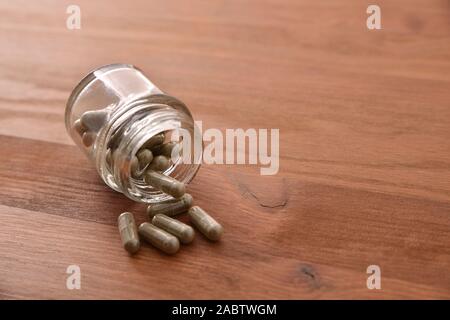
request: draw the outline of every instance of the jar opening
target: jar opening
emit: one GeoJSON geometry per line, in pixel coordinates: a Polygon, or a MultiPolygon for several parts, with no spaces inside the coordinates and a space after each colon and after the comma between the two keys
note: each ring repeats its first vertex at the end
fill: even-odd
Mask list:
{"type": "MultiPolygon", "coordinates": [[[[130,109],[129,114],[116,117],[121,122],[111,125],[110,132],[106,134],[105,144],[98,157],[100,172],[106,183],[118,191],[122,192],[131,199],[142,202],[151,203],[167,200],[172,197],[143,182],[143,174],[146,168],[140,168],[138,177],[132,175],[132,160],[148,141],[159,134],[164,134],[164,144],[173,141],[174,137],[181,136],[175,133],[181,130],[187,130],[194,138],[194,123],[191,117],[178,110],[172,108],[166,105],[153,104],[143,105],[130,109]],[[111,155],[111,164],[107,160],[108,153],[114,150],[111,155]]],[[[189,183],[195,175],[199,168],[199,162],[194,161],[191,165],[182,162],[183,156],[171,159],[170,166],[162,172],[184,183],[189,183]]],[[[180,152],[193,152],[180,148],[180,152]]]]}

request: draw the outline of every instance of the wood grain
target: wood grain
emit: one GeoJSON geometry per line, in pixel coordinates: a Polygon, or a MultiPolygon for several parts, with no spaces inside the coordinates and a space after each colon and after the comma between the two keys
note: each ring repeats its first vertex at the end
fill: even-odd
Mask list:
{"type": "Polygon", "coordinates": [[[107,1],[77,1],[82,13],[82,30],[67,30],[65,24],[68,1],[0,2],[0,244],[0,299],[26,298],[107,298],[166,299],[182,298],[245,299],[361,298],[408,299],[450,298],[450,6],[447,0],[417,1],[377,1],[382,11],[382,30],[370,31],[365,27],[367,2],[286,0],[162,1],[111,2],[107,1]],[[198,236],[192,245],[184,246],[177,256],[169,257],[146,245],[132,258],[121,247],[115,219],[121,211],[134,211],[139,222],[145,221],[144,206],[130,201],[104,185],[93,167],[66,135],[63,118],[65,101],[74,85],[92,68],[115,62],[135,63],[162,89],[182,99],[205,128],[280,128],[280,171],[275,177],[260,176],[258,166],[204,165],[189,188],[197,203],[212,213],[225,226],[224,240],[215,245],[198,236]],[[82,267],[82,290],[66,290],[66,268],[73,263],[82,267]],[[368,290],[366,268],[373,263],[382,269],[382,290],[368,290]]]}

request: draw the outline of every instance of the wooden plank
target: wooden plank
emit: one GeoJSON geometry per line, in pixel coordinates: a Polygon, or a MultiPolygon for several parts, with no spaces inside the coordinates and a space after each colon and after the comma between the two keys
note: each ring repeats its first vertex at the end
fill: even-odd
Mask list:
{"type": "Polygon", "coordinates": [[[367,4],[356,1],[330,1],[323,3],[301,0],[198,1],[139,1],[127,3],[104,1],[77,1],[82,11],[82,30],[69,31],[65,25],[67,1],[13,2],[0,3],[0,181],[0,298],[421,298],[450,298],[450,157],[450,91],[450,12],[447,1],[377,1],[382,10],[382,30],[368,31],[365,25],[367,4]],[[214,245],[199,236],[192,246],[184,246],[178,255],[169,258],[146,245],[133,259],[121,248],[115,222],[119,212],[132,211],[142,223],[145,206],[132,202],[105,186],[90,163],[71,141],[64,129],[64,106],[71,89],[90,69],[113,62],[135,63],[162,89],[186,102],[197,120],[203,120],[203,128],[280,128],[280,172],[274,177],[260,177],[258,166],[204,165],[189,188],[197,203],[213,213],[226,229],[224,241],[214,245]],[[81,291],[65,289],[66,269],[69,264],[81,265],[83,277],[81,291]],[[382,291],[366,289],[366,267],[374,263],[382,267],[382,291]]]}
{"type": "MultiPolygon", "coordinates": [[[[366,267],[371,264],[381,264],[388,277],[400,281],[391,289],[388,284],[383,284],[388,290],[399,290],[408,296],[410,286],[413,293],[422,286],[426,286],[426,296],[444,297],[448,288],[450,277],[445,271],[450,265],[450,251],[446,244],[450,233],[450,223],[447,215],[449,204],[436,201],[428,201],[313,183],[301,182],[291,176],[281,179],[272,176],[269,189],[260,185],[261,178],[231,167],[204,167],[189,188],[197,203],[211,212],[224,226],[227,232],[223,242],[218,245],[210,244],[200,236],[195,245],[183,248],[183,261],[211,269],[211,279],[206,278],[204,284],[227,281],[220,277],[221,267],[232,271],[226,276],[234,280],[235,291],[226,285],[219,291],[228,291],[230,296],[264,298],[264,291],[273,286],[275,297],[304,297],[304,282],[297,286],[297,277],[307,277],[301,271],[317,273],[316,266],[342,269],[355,277],[347,297],[372,296],[371,292],[364,293],[366,267]],[[290,269],[285,279],[257,278],[267,271],[267,267],[279,277],[283,276],[283,270],[290,269]],[[241,288],[245,283],[249,286],[247,291],[241,288]]],[[[106,264],[102,267],[96,264],[92,265],[108,275],[112,257],[98,257],[98,250],[116,254],[114,265],[120,264],[123,255],[114,221],[119,213],[126,210],[133,211],[140,222],[145,220],[144,207],[126,200],[119,194],[106,189],[82,155],[73,147],[18,138],[0,137],[0,149],[13,156],[11,162],[0,168],[0,176],[3,182],[0,191],[5,207],[2,219],[7,219],[8,211],[21,212],[11,207],[22,208],[26,213],[13,214],[14,220],[2,226],[2,234],[21,236],[20,228],[25,225],[25,231],[36,237],[29,250],[39,241],[41,247],[60,241],[73,244],[68,247],[73,251],[81,250],[77,260],[92,259],[106,264]],[[57,159],[64,154],[67,161],[37,161],[50,153],[57,159]],[[85,244],[82,240],[94,233],[95,240],[85,244]],[[56,220],[57,228],[53,233],[48,230],[56,220]],[[50,226],[38,224],[42,217],[50,226]],[[66,175],[67,167],[71,168],[71,176],[66,175]],[[29,225],[30,220],[37,221],[38,225],[29,225]]],[[[157,260],[164,256],[144,247],[136,259],[140,261],[142,254],[157,260]]],[[[156,297],[161,291],[150,293],[137,291],[140,297],[156,297]]],[[[14,249],[15,255],[30,258],[29,252],[14,249]]],[[[164,262],[179,268],[177,261],[164,258],[164,262]]],[[[99,289],[92,294],[111,296],[99,289]]],[[[314,284],[318,289],[323,290],[322,284],[314,284]]],[[[59,272],[49,277],[62,276],[59,272]]],[[[147,265],[156,266],[154,260],[147,265]]],[[[178,297],[188,297],[179,292],[178,297]]],[[[58,287],[57,293],[66,288],[58,287]]],[[[330,292],[318,294],[327,296],[330,292]]],[[[9,257],[1,261],[11,261],[9,257]]],[[[15,246],[24,245],[22,241],[15,246]]]]}
{"type": "Polygon", "coordinates": [[[0,270],[3,278],[1,287],[3,297],[12,298],[155,298],[205,299],[232,298],[292,298],[373,297],[398,298],[416,296],[431,298],[448,297],[445,289],[384,277],[382,293],[365,288],[366,276],[364,272],[356,272],[339,268],[313,264],[294,258],[285,257],[250,250],[249,246],[242,246],[242,237],[237,233],[228,233],[225,241],[219,244],[213,244],[199,238],[191,245],[184,247],[175,257],[167,256],[145,245],[136,257],[131,257],[121,248],[116,228],[111,226],[21,209],[1,206],[2,223],[1,242],[7,244],[1,252],[0,270]],[[66,285],[66,268],[73,264],[79,265],[81,270],[81,290],[67,290],[66,285]]]}

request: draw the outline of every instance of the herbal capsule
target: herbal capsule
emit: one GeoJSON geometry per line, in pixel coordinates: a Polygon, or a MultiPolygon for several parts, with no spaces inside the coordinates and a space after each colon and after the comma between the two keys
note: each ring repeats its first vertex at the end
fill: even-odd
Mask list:
{"type": "Polygon", "coordinates": [[[166,157],[171,158],[172,154],[172,150],[178,145],[178,143],[174,141],[173,141],[166,143],[155,146],[152,150],[155,156],[156,155],[162,155],[166,157]]]}
{"type": "Polygon", "coordinates": [[[126,251],[132,254],[137,252],[140,248],[140,244],[138,232],[133,215],[129,212],[123,212],[118,218],[118,225],[120,233],[122,243],[126,251]]]}
{"type": "Polygon", "coordinates": [[[170,195],[175,198],[181,198],[185,193],[185,187],[184,183],[182,183],[170,177],[158,172],[151,170],[147,170],[144,175],[144,180],[146,183],[163,192],[170,195]]]}
{"type": "Polygon", "coordinates": [[[139,161],[137,157],[135,156],[131,159],[130,164],[130,172],[132,177],[137,178],[139,177],[139,161]]]}
{"type": "Polygon", "coordinates": [[[147,149],[151,149],[155,146],[163,143],[165,139],[165,137],[164,133],[159,133],[148,140],[142,147],[142,148],[147,149]]]}
{"type": "Polygon", "coordinates": [[[158,214],[162,214],[171,217],[188,211],[192,205],[193,201],[192,195],[185,193],[182,197],[178,199],[174,199],[159,203],[153,204],[148,206],[147,211],[150,220],[153,217],[158,214]]]}
{"type": "Polygon", "coordinates": [[[148,149],[141,149],[136,155],[139,161],[139,164],[140,168],[144,168],[149,164],[151,163],[153,159],[153,155],[151,151],[148,149]]]}
{"type": "Polygon", "coordinates": [[[213,241],[218,241],[223,233],[223,227],[214,219],[202,209],[198,206],[194,206],[189,209],[188,213],[191,219],[191,221],[199,230],[203,234],[209,239],[213,241]]]}
{"type": "Polygon", "coordinates": [[[167,170],[170,166],[170,162],[169,158],[165,157],[166,156],[158,155],[160,156],[156,156],[150,164],[148,168],[151,170],[158,171],[162,171],[160,172],[167,170]]]}
{"type": "Polygon", "coordinates": [[[108,116],[108,115],[107,111],[103,110],[96,110],[94,111],[87,111],[82,114],[80,121],[81,119],[81,124],[86,128],[91,131],[97,132],[103,127],[107,120],[108,116]]]}
{"type": "Polygon", "coordinates": [[[85,132],[82,136],[82,140],[83,144],[87,147],[89,147],[94,143],[97,136],[95,132],[85,132]]]}
{"type": "Polygon", "coordinates": [[[182,244],[187,244],[193,241],[195,233],[192,227],[177,220],[161,214],[156,214],[152,220],[152,224],[164,230],[177,237],[182,244]]]}
{"type": "Polygon", "coordinates": [[[73,127],[77,133],[81,136],[83,135],[86,130],[86,128],[84,128],[82,124],[80,119],[78,119],[74,122],[73,127]]]}
{"type": "Polygon", "coordinates": [[[147,222],[143,222],[139,227],[139,234],[148,242],[159,249],[168,254],[172,254],[176,253],[179,249],[179,240],[173,235],[147,222]]]}

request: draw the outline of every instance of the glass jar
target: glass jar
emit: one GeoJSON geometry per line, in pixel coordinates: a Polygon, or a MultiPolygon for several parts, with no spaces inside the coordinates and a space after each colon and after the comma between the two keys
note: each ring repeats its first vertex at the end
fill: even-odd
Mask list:
{"type": "Polygon", "coordinates": [[[173,140],[175,136],[179,137],[179,131],[182,130],[192,137],[192,142],[187,144],[182,143],[183,147],[178,149],[182,153],[190,152],[193,161],[186,162],[183,156],[173,157],[168,168],[162,173],[186,184],[192,180],[200,166],[201,152],[194,152],[194,148],[198,143],[194,120],[184,103],[177,99],[165,94],[158,88],[138,69],[132,65],[120,64],[114,64],[101,67],[88,74],[73,90],[67,102],[65,113],[65,123],[67,131],[73,140],[94,164],[100,176],[108,186],[135,201],[147,203],[152,203],[172,199],[168,195],[145,183],[142,178],[137,178],[131,172],[132,160],[140,149],[153,137],[164,134],[164,143],[173,140]],[[188,145],[190,150],[185,150],[188,145]]]}

